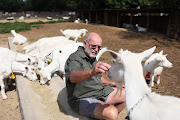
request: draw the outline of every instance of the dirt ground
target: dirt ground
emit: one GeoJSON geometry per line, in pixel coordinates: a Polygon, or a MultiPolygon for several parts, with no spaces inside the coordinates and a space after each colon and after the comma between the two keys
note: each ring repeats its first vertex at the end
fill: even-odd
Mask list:
{"type": "MultiPolygon", "coordinates": [[[[156,46],[157,47],[155,51],[156,52],[160,52],[162,49],[164,52],[164,54],[168,54],[167,59],[173,63],[173,67],[169,69],[168,68],[164,68],[164,70],[161,76],[161,81],[160,85],[153,87],[152,90],[163,95],[169,95],[173,96],[180,97],[180,79],[179,81],[180,75],[180,41],[173,39],[168,38],[163,35],[158,34],[146,33],[138,33],[140,32],[125,29],[108,26],[91,24],[87,24],[87,25],[83,23],[76,24],[78,23],[73,23],[68,22],[68,23],[45,24],[40,28],[32,28],[32,30],[24,32],[20,32],[20,35],[21,34],[28,38],[28,43],[32,43],[43,37],[61,36],[62,35],[60,31],[60,29],[80,29],[84,28],[88,30],[88,32],[95,32],[99,34],[102,38],[103,40],[103,47],[107,47],[112,50],[117,51],[121,48],[123,49],[127,49],[133,52],[141,52],[145,50],[154,46],[156,46]]],[[[8,99],[6,100],[2,100],[2,96],[0,94],[0,119],[4,120],[5,119],[9,120],[11,119],[15,120],[19,120],[21,119],[20,110],[16,89],[15,83],[14,83],[10,90],[6,92],[8,97],[8,99]]],[[[0,47],[8,47],[8,42],[7,38],[13,36],[9,33],[5,34],[0,34],[0,47]]],[[[112,64],[110,55],[106,52],[100,59],[100,61],[108,62],[106,63],[112,64]]],[[[119,116],[119,120],[122,119],[124,120],[125,112],[123,116],[119,116]]],[[[82,42],[84,38],[80,38],[78,42],[82,42]]],[[[107,77],[107,74],[102,75],[106,77],[107,77]]],[[[38,87],[37,89],[42,89],[38,87]]],[[[37,83],[32,83],[35,84],[37,83]]]]}

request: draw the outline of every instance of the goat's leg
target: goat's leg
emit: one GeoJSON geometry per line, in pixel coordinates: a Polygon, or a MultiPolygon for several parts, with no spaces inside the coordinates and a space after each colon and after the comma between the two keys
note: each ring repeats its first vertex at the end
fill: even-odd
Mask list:
{"type": "Polygon", "coordinates": [[[45,81],[44,81],[42,76],[40,76],[40,84],[43,85],[47,82],[45,81]]]}
{"type": "Polygon", "coordinates": [[[158,80],[157,81],[158,86],[160,83],[160,75],[157,75],[158,80]]]}
{"type": "Polygon", "coordinates": [[[65,74],[61,73],[63,72],[58,71],[58,75],[61,77],[64,82],[66,82],[65,74]]]}
{"type": "Polygon", "coordinates": [[[63,81],[66,82],[65,74],[62,74],[63,81]]]}
{"type": "Polygon", "coordinates": [[[77,43],[78,37],[77,36],[74,40],[76,44],[77,43]]]}
{"type": "Polygon", "coordinates": [[[9,78],[4,78],[3,81],[5,86],[5,90],[8,90],[10,88],[8,87],[9,81],[8,82],[9,78]]]}
{"type": "Polygon", "coordinates": [[[7,95],[5,93],[5,86],[3,81],[3,77],[0,77],[1,92],[2,96],[3,99],[7,99],[7,95]]]}
{"type": "Polygon", "coordinates": [[[154,85],[154,73],[153,75],[151,74],[150,87],[153,87],[154,85]]]}

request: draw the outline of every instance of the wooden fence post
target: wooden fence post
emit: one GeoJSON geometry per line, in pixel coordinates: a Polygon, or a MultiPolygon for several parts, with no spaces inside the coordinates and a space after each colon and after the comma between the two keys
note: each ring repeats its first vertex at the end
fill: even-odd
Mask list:
{"type": "Polygon", "coordinates": [[[149,21],[149,13],[147,13],[147,24],[146,25],[147,31],[148,33],[149,21]]]}
{"type": "Polygon", "coordinates": [[[89,20],[91,23],[91,18],[90,9],[89,12],[89,20]]]}
{"type": "Polygon", "coordinates": [[[98,23],[98,18],[97,9],[96,12],[96,23],[98,23]]]}
{"type": "Polygon", "coordinates": [[[117,11],[117,27],[119,27],[119,11],[117,11]]]}

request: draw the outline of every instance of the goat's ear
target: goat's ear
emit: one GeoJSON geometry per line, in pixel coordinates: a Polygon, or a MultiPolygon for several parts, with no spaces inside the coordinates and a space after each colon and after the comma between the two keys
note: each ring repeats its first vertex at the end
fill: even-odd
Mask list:
{"type": "Polygon", "coordinates": [[[31,63],[31,59],[29,57],[28,59],[28,65],[32,64],[31,63]]]}
{"type": "Polygon", "coordinates": [[[163,50],[158,53],[162,55],[163,55],[163,50]]]}
{"type": "Polygon", "coordinates": [[[155,51],[156,47],[155,45],[154,47],[153,47],[149,49],[144,51],[145,52],[140,53],[141,57],[141,60],[144,61],[145,60],[155,51]]]}
{"type": "Polygon", "coordinates": [[[113,58],[113,62],[119,61],[117,62],[122,62],[120,57],[119,54],[111,50],[108,50],[108,51],[113,58]]]}
{"type": "Polygon", "coordinates": [[[28,67],[26,65],[25,69],[25,73],[24,71],[23,76],[25,76],[26,75],[28,71],[28,67]]]}
{"type": "Polygon", "coordinates": [[[119,51],[119,53],[123,51],[122,47],[119,51]]]}
{"type": "Polygon", "coordinates": [[[108,51],[113,58],[116,59],[117,59],[118,56],[117,53],[111,50],[108,50],[108,51]]]}

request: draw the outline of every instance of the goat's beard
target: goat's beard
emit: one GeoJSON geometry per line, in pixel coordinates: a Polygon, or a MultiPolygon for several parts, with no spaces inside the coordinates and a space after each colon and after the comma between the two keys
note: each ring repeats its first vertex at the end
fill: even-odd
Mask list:
{"type": "Polygon", "coordinates": [[[85,47],[85,52],[88,56],[89,57],[92,59],[96,57],[98,53],[98,52],[94,50],[92,51],[91,52],[89,48],[88,47],[88,46],[85,47]],[[93,55],[90,53],[95,53],[95,55],[93,55]]]}

